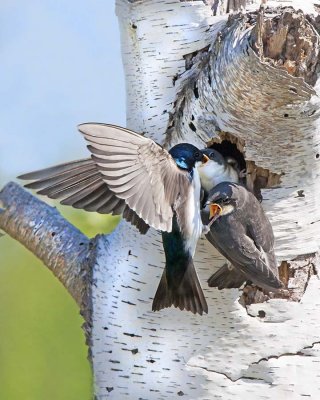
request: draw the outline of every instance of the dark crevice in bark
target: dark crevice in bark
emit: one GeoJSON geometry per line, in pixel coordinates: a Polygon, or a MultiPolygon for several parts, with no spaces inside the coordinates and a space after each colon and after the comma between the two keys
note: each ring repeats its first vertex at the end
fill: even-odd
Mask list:
{"type": "MultiPolygon", "coordinates": [[[[309,355],[304,353],[304,351],[310,349],[314,348],[314,346],[320,344],[320,341],[315,341],[317,342],[314,342],[310,345],[304,347],[300,350],[296,352],[290,352],[284,353],[277,355],[273,355],[259,359],[258,361],[252,362],[249,366],[253,365],[257,365],[264,361],[267,362],[272,359],[279,359],[283,357],[292,356],[297,356],[308,357],[309,355]]],[[[214,373],[225,377],[231,382],[236,382],[240,380],[249,380],[261,382],[271,386],[271,384],[262,378],[255,377],[249,376],[244,375],[239,377],[240,378],[233,379],[226,373],[207,368],[203,366],[197,365],[190,365],[190,364],[187,366],[194,368],[199,368],[205,370],[205,371],[214,373]]]]}
{"type": "Polygon", "coordinates": [[[285,353],[278,355],[273,355],[259,359],[258,361],[252,363],[252,365],[256,365],[259,364],[264,361],[268,361],[271,359],[277,359],[288,356],[304,356],[308,357],[310,355],[306,355],[304,352],[304,350],[306,350],[314,348],[315,345],[320,344],[320,341],[315,341],[317,342],[314,342],[310,345],[304,347],[300,350],[296,352],[292,352],[285,353]]]}
{"type": "Polygon", "coordinates": [[[246,185],[249,190],[261,201],[263,200],[263,195],[262,197],[261,189],[268,188],[273,188],[278,187],[281,183],[281,175],[274,173],[269,170],[256,165],[255,161],[248,160],[246,163],[246,185]]]}
{"type": "Polygon", "coordinates": [[[207,46],[194,52],[184,55],[183,57],[185,61],[185,69],[186,71],[191,69],[195,63],[199,62],[199,61],[203,60],[203,57],[208,53],[210,46],[210,45],[207,46]]]}
{"type": "Polygon", "coordinates": [[[246,175],[242,182],[261,202],[263,199],[260,189],[267,188],[273,188],[279,186],[281,182],[281,176],[257,165],[254,161],[245,160],[245,142],[231,133],[225,132],[219,132],[219,137],[213,139],[207,143],[207,147],[213,148],[221,153],[225,157],[233,157],[237,162],[240,171],[244,170],[246,171],[246,175]]]}
{"type": "Polygon", "coordinates": [[[199,368],[205,370],[205,371],[213,373],[224,376],[225,377],[230,381],[232,382],[236,382],[243,379],[253,380],[267,383],[263,379],[259,378],[242,376],[236,379],[232,379],[227,373],[224,373],[220,371],[213,370],[203,366],[197,365],[192,365],[188,364],[189,367],[194,368],[199,368]]]}
{"type": "Polygon", "coordinates": [[[306,17],[302,11],[295,11],[292,7],[288,7],[278,10],[282,13],[276,16],[268,17],[268,13],[273,13],[275,9],[266,9],[265,13],[261,10],[257,16],[257,22],[252,32],[253,48],[262,60],[277,68],[286,70],[290,75],[303,78],[306,83],[313,86],[317,79],[317,75],[320,69],[319,64],[320,59],[318,38],[313,26],[319,26],[319,20],[312,17],[306,17]]]}

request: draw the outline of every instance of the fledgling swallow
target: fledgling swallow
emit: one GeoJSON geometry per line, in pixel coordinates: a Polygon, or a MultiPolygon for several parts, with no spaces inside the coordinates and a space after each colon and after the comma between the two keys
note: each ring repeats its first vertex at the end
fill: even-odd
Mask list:
{"type": "Polygon", "coordinates": [[[61,204],[68,205],[88,211],[121,215],[139,229],[140,233],[146,233],[150,226],[162,231],[164,249],[166,257],[166,266],[153,302],[153,311],[172,306],[201,314],[208,311],[207,304],[192,259],[198,239],[203,231],[200,213],[200,179],[196,167],[209,159],[199,149],[190,144],[184,143],[174,146],[169,152],[153,141],[127,129],[107,124],[88,123],[79,125],[78,129],[89,144],[88,148],[91,153],[91,158],[70,162],[20,176],[20,179],[34,180],[25,187],[38,190],[37,193],[56,199],[62,199],[61,204]]]}
{"type": "Polygon", "coordinates": [[[210,242],[232,265],[225,265],[209,278],[208,283],[210,287],[226,288],[239,287],[247,280],[269,291],[275,291],[283,287],[279,277],[276,258],[274,252],[274,237],[272,227],[261,205],[254,195],[241,185],[236,183],[222,182],[213,188],[209,193],[204,220],[209,221],[210,231],[205,235],[210,242]]]}
{"type": "Polygon", "coordinates": [[[215,186],[222,182],[232,182],[239,183],[239,175],[243,173],[239,171],[237,163],[235,159],[231,157],[224,158],[222,154],[215,150],[210,148],[200,150],[209,157],[209,161],[199,166],[198,171],[200,176],[202,188],[207,192],[208,192],[215,186]]]}

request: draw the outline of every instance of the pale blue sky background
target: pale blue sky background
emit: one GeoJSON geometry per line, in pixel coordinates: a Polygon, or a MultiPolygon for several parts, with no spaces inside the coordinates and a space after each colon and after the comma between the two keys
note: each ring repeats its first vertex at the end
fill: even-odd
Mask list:
{"type": "Polygon", "coordinates": [[[51,165],[58,162],[80,158],[87,155],[85,142],[75,128],[77,124],[90,121],[105,122],[125,125],[125,98],[124,81],[120,50],[120,39],[117,20],[114,9],[114,0],[29,0],[2,0],[0,4],[0,178],[1,184],[21,173],[51,165]]]}

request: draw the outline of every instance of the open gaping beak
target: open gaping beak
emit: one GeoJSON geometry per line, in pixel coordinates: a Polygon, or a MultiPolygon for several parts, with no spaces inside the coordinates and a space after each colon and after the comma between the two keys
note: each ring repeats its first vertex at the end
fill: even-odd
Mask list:
{"type": "Polygon", "coordinates": [[[203,153],[202,164],[205,164],[210,160],[208,156],[204,154],[203,153]]]}
{"type": "Polygon", "coordinates": [[[207,226],[210,227],[219,217],[222,211],[222,207],[219,205],[215,203],[209,205],[209,222],[207,226]]]}

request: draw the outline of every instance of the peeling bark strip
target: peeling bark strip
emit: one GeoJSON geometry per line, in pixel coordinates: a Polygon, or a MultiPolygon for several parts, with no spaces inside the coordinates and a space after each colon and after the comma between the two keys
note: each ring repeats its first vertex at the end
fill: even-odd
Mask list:
{"type": "MultiPolygon", "coordinates": [[[[134,229],[123,224],[106,239],[101,237],[98,244],[98,256],[94,268],[92,349],[93,363],[98,399],[139,399],[158,400],[181,397],[189,400],[218,399],[231,400],[242,398],[253,400],[309,395],[319,397],[319,386],[307,385],[303,367],[311,366],[311,358],[297,355],[309,351],[313,361],[320,361],[316,345],[309,350],[302,350],[319,341],[320,318],[319,313],[320,284],[316,276],[312,276],[300,302],[272,299],[262,304],[251,304],[246,310],[238,302],[238,290],[216,290],[207,288],[206,279],[225,262],[206,241],[200,241],[195,261],[209,306],[209,313],[205,318],[169,309],[156,313],[151,312],[152,299],[162,272],[164,261],[160,236],[152,230],[144,237],[138,236],[134,229]]],[[[316,167],[312,162],[304,165],[305,151],[314,151],[313,134],[317,117],[307,118],[301,111],[310,108],[309,99],[316,92],[300,78],[289,76],[285,70],[280,72],[260,59],[250,46],[251,25],[247,26],[247,17],[233,17],[226,28],[222,29],[222,19],[212,19],[212,10],[201,1],[186,2],[141,0],[130,5],[124,0],[119,0],[117,11],[120,21],[127,87],[128,127],[144,133],[159,143],[185,141],[202,145],[212,138],[218,139],[221,131],[235,138],[247,161],[261,168],[261,174],[267,171],[281,177],[281,188],[269,189],[276,197],[263,190],[264,202],[275,217],[275,225],[280,224],[284,215],[283,237],[278,238],[278,248],[286,261],[305,251],[303,240],[310,241],[305,229],[306,215],[297,213],[298,206],[309,207],[312,196],[316,191],[309,167],[316,167]],[[292,214],[293,206],[302,223],[303,229],[287,224],[286,209],[292,214]],[[302,190],[306,197],[298,197],[295,204],[285,203],[302,190]],[[164,131],[171,121],[171,138],[165,138],[164,131]],[[293,169],[291,156],[295,153],[300,148],[293,169]],[[187,64],[190,69],[179,79],[187,64]],[[306,179],[311,187],[300,186],[306,179]],[[219,29],[223,33],[215,40],[219,29]],[[305,136],[307,144],[301,146],[305,136]]],[[[310,378],[318,382],[317,372],[309,368],[310,378]]],[[[318,237],[313,231],[314,239],[311,248],[318,237]]]]}
{"type": "Polygon", "coordinates": [[[0,228],[22,244],[43,262],[63,284],[84,312],[85,318],[90,299],[90,265],[94,256],[94,245],[77,229],[63,218],[56,209],[39,200],[14,183],[8,183],[0,193],[0,202],[2,210],[0,214],[0,228]]]}
{"type": "Polygon", "coordinates": [[[280,260],[290,260],[302,254],[318,252],[320,211],[316,200],[320,191],[320,167],[319,163],[320,141],[317,135],[320,107],[317,84],[313,87],[305,81],[314,82],[319,60],[319,36],[301,12],[296,12],[292,9],[285,9],[282,15],[255,13],[231,16],[218,38],[210,47],[193,54],[187,70],[176,82],[178,93],[175,102],[175,109],[169,122],[167,132],[168,146],[191,137],[196,145],[218,142],[228,135],[243,153],[248,168],[247,186],[257,194],[262,187],[263,206],[269,214],[276,236],[276,254],[280,260]],[[275,37],[281,36],[281,45],[276,46],[279,40],[271,40],[270,29],[264,34],[266,25],[275,28],[275,37]],[[291,76],[284,66],[286,62],[296,63],[291,76]],[[278,63],[264,56],[271,53],[276,57],[278,63]],[[262,50],[260,56],[257,55],[257,48],[262,50]],[[286,35],[280,34],[283,30],[288,31],[286,35]],[[305,197],[297,196],[302,191],[305,197]]]}
{"type": "Polygon", "coordinates": [[[282,14],[271,18],[265,18],[263,13],[258,14],[257,23],[252,32],[252,37],[255,44],[253,47],[257,52],[261,59],[280,69],[286,70],[291,75],[297,77],[302,77],[306,83],[313,86],[316,84],[319,60],[319,38],[311,24],[305,15],[300,11],[295,12],[290,8],[284,10],[282,14]]]}
{"type": "MultiPolygon", "coordinates": [[[[213,17],[211,5],[225,5],[226,1],[141,0],[137,1],[117,0],[127,85],[128,127],[144,133],[159,143],[185,141],[203,145],[211,139],[213,146],[224,140],[241,152],[251,173],[268,181],[263,184],[274,188],[261,191],[277,236],[277,255],[283,260],[281,274],[287,282],[299,286],[291,290],[301,301],[290,302],[284,299],[270,299],[266,302],[240,306],[238,290],[215,290],[207,287],[206,281],[225,261],[206,240],[199,240],[195,262],[209,306],[209,314],[203,317],[169,308],[157,313],[151,312],[151,302],[163,270],[164,260],[160,234],[151,230],[143,237],[123,222],[112,235],[98,237],[96,241],[97,250],[91,251],[89,241],[62,219],[55,210],[36,200],[12,183],[0,192],[0,226],[38,255],[61,280],[85,310],[89,328],[92,322],[90,346],[96,386],[96,398],[100,400],[121,399],[160,400],[180,397],[190,400],[220,399],[231,400],[244,398],[248,400],[320,398],[319,366],[320,358],[320,281],[315,273],[320,262],[312,255],[302,255],[318,251],[320,214],[319,195],[320,156],[318,83],[313,87],[304,81],[312,75],[292,76],[283,66],[287,60],[295,62],[294,56],[285,58],[282,65],[275,66],[287,51],[288,36],[283,46],[274,45],[273,36],[256,33],[261,39],[255,41],[253,33],[258,14],[233,16],[225,26],[226,18],[213,17]],[[270,42],[277,50],[273,59],[264,57],[270,42]],[[39,237],[47,246],[47,254],[42,248],[39,237]],[[92,264],[92,280],[89,269],[92,264]]],[[[298,53],[294,72],[303,70],[303,63],[315,60],[307,51],[318,51],[309,28],[305,42],[288,27],[288,31],[307,58],[298,53]]],[[[291,26],[303,34],[304,19],[292,10],[292,17],[272,19],[271,23],[280,39],[284,38],[282,26],[291,26]]],[[[269,23],[261,18],[260,28],[269,23]]]]}

